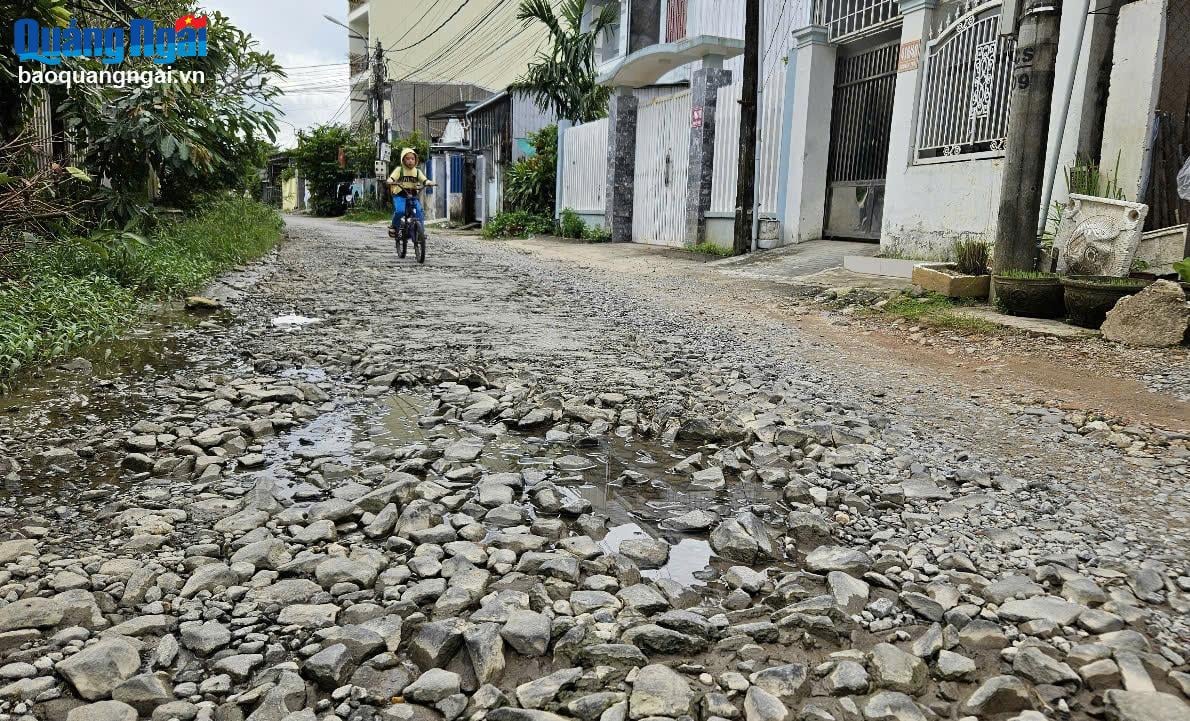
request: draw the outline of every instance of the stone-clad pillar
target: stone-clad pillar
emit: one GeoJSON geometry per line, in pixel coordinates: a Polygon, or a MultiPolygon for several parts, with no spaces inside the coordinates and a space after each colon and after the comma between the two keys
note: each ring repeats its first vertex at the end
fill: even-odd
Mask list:
{"type": "Polygon", "coordinates": [[[608,134],[607,179],[605,197],[605,226],[611,234],[611,240],[615,242],[628,242],[632,240],[633,198],[636,146],[638,100],[631,88],[620,87],[616,91],[609,101],[608,124],[608,134]]]}
{"type": "Polygon", "coordinates": [[[697,244],[704,240],[706,221],[706,212],[710,209],[713,178],[713,163],[715,143],[718,89],[731,83],[731,71],[705,64],[702,68],[695,71],[691,79],[692,111],[689,153],[689,169],[686,206],[685,237],[686,244],[697,244]]]}

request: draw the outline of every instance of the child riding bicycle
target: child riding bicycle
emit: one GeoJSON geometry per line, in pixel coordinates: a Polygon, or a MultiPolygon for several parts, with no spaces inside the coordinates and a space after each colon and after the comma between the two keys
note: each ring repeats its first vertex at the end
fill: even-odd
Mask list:
{"type": "Polygon", "coordinates": [[[433,187],[438,184],[430,180],[418,166],[418,156],[413,148],[403,148],[401,154],[401,164],[391,173],[387,180],[388,187],[393,196],[393,214],[390,234],[395,235],[406,214],[408,204],[412,205],[411,209],[424,229],[424,213],[419,196],[424,187],[433,187]]]}

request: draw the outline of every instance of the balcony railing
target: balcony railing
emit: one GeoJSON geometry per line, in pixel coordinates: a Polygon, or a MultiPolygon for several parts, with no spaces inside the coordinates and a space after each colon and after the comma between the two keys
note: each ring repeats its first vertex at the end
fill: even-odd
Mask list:
{"type": "Polygon", "coordinates": [[[866,35],[896,24],[900,16],[896,0],[814,0],[813,13],[814,23],[827,27],[830,41],[837,42],[866,35]]]}

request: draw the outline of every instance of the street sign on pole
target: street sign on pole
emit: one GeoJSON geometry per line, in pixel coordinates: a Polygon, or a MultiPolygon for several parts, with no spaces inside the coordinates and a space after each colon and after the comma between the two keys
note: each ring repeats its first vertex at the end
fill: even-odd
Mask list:
{"type": "Polygon", "coordinates": [[[387,162],[391,156],[391,146],[387,143],[381,143],[380,146],[378,157],[377,159],[387,162]]]}
{"type": "Polygon", "coordinates": [[[379,177],[387,177],[387,162],[382,160],[376,160],[374,166],[375,174],[379,177]]]}

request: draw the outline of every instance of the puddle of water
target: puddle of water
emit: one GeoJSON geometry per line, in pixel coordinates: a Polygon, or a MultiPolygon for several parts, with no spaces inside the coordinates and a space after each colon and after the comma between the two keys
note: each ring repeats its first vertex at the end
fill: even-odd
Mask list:
{"type": "Polygon", "coordinates": [[[313,318],[293,314],[273,318],[270,323],[277,327],[298,327],[321,322],[323,319],[313,318]]]}

